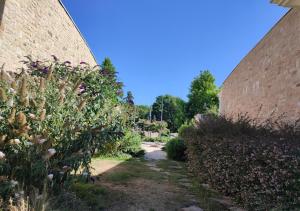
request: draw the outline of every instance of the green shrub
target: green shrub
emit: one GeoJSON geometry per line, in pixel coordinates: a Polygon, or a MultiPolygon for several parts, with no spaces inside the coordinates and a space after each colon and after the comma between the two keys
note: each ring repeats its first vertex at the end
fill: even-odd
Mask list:
{"type": "Polygon", "coordinates": [[[167,128],[168,126],[168,124],[164,121],[151,121],[143,119],[141,119],[137,124],[139,128],[143,131],[146,131],[157,132],[164,135],[168,135],[170,132],[171,131],[167,128]]]}
{"type": "Polygon", "coordinates": [[[157,138],[148,137],[144,137],[143,140],[143,142],[157,142],[157,138]]]}
{"type": "Polygon", "coordinates": [[[181,138],[185,130],[190,127],[190,124],[184,123],[186,124],[181,125],[179,129],[178,130],[178,137],[180,137],[181,138]]]}
{"type": "Polygon", "coordinates": [[[127,155],[136,156],[143,154],[141,146],[142,140],[142,139],[139,133],[131,130],[127,130],[129,131],[126,131],[124,136],[123,138],[119,140],[114,142],[110,142],[102,145],[101,148],[97,154],[98,157],[105,156],[110,156],[117,157],[121,156],[122,157],[127,154],[127,155]]]}
{"type": "Polygon", "coordinates": [[[141,150],[141,145],[142,141],[141,137],[138,132],[132,131],[130,130],[126,132],[124,137],[121,141],[120,147],[119,150],[120,151],[124,153],[126,153],[134,156],[139,154],[140,153],[142,149],[141,150]]]}
{"type": "Polygon", "coordinates": [[[161,136],[159,137],[154,138],[150,137],[144,137],[143,140],[145,142],[154,142],[167,143],[170,139],[170,137],[166,136],[161,136]]]}
{"type": "Polygon", "coordinates": [[[166,145],[166,150],[168,158],[179,161],[183,161],[186,160],[186,154],[185,156],[186,146],[183,140],[178,138],[173,138],[175,139],[171,139],[166,145]]]}
{"type": "Polygon", "coordinates": [[[300,206],[300,140],[299,121],[291,124],[269,121],[265,124],[259,124],[245,116],[240,116],[236,121],[223,117],[212,117],[200,122],[199,124],[184,130],[182,135],[187,145],[188,167],[202,182],[209,183],[212,187],[225,194],[232,197],[243,206],[250,210],[298,210],[300,206]]]}
{"type": "Polygon", "coordinates": [[[105,143],[111,143],[122,138],[127,127],[122,114],[118,109],[119,103],[119,92],[122,86],[116,79],[115,75],[108,74],[97,67],[90,67],[84,63],[75,67],[70,66],[68,62],[61,63],[56,59],[52,62],[34,61],[30,57],[23,63],[28,66],[21,73],[9,76],[2,68],[0,78],[0,171],[1,183],[9,183],[10,190],[1,191],[2,197],[6,199],[23,189],[25,196],[33,197],[40,193],[58,191],[66,186],[72,172],[88,175],[90,170],[90,164],[93,154],[105,143]]]}

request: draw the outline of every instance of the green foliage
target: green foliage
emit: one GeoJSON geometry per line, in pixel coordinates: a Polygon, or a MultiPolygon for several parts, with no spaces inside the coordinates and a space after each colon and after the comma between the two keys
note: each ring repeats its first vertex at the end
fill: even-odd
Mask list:
{"type": "Polygon", "coordinates": [[[97,153],[94,158],[94,160],[100,159],[101,160],[112,160],[125,161],[133,158],[134,157],[129,154],[122,153],[112,154],[104,153],[106,154],[97,153]]]}
{"type": "Polygon", "coordinates": [[[97,156],[116,156],[120,156],[128,154],[128,155],[135,156],[139,156],[142,150],[141,148],[141,144],[142,140],[140,135],[139,133],[134,131],[128,130],[123,138],[117,141],[107,143],[103,145],[99,152],[97,156]]]}
{"type": "Polygon", "coordinates": [[[109,194],[106,189],[99,186],[93,184],[81,183],[74,183],[73,185],[72,183],[70,190],[72,191],[83,201],[90,207],[94,210],[97,210],[105,208],[105,206],[108,200],[109,194]]]}
{"type": "Polygon", "coordinates": [[[24,63],[27,67],[22,73],[9,77],[2,69],[0,81],[0,160],[0,174],[2,181],[9,182],[13,190],[6,193],[12,193],[23,189],[26,196],[32,196],[36,192],[42,192],[46,190],[51,193],[59,190],[67,185],[72,171],[76,173],[89,174],[91,159],[96,150],[106,143],[112,143],[122,138],[128,127],[128,123],[122,112],[119,111],[119,91],[123,85],[117,81],[115,74],[108,74],[97,67],[91,67],[84,63],[74,67],[68,62],[61,63],[56,58],[54,62],[46,62],[34,61],[29,57],[24,63]]]}
{"type": "Polygon", "coordinates": [[[182,135],[187,146],[188,165],[190,170],[202,181],[209,184],[216,190],[233,198],[244,207],[250,210],[298,210],[300,207],[300,143],[300,138],[299,121],[293,122],[289,124],[285,123],[267,121],[267,124],[258,124],[254,121],[242,115],[234,121],[228,118],[211,116],[197,125],[193,126],[184,130],[182,135]]]}
{"type": "Polygon", "coordinates": [[[162,136],[154,138],[150,137],[144,137],[143,140],[145,142],[155,142],[166,143],[171,139],[167,136],[162,136]]]}
{"type": "Polygon", "coordinates": [[[103,70],[109,74],[115,75],[116,74],[116,70],[110,59],[111,58],[106,57],[102,63],[101,67],[102,69],[103,70]]]}
{"type": "Polygon", "coordinates": [[[138,127],[143,131],[155,132],[162,133],[167,133],[168,131],[167,127],[167,123],[163,121],[162,122],[158,121],[152,121],[152,122],[148,120],[141,119],[137,124],[138,127]]]}
{"type": "Polygon", "coordinates": [[[150,108],[149,106],[142,105],[138,105],[136,106],[137,116],[138,120],[142,119],[146,119],[145,120],[149,118],[150,108]]]}
{"type": "Polygon", "coordinates": [[[184,131],[192,125],[185,123],[183,124],[182,124],[178,130],[178,137],[181,138],[182,138],[184,131]]]}
{"type": "Polygon", "coordinates": [[[190,92],[188,96],[187,113],[187,114],[190,119],[192,118],[197,114],[204,114],[212,112],[214,113],[218,112],[219,101],[218,98],[219,89],[216,87],[215,83],[215,79],[213,75],[207,70],[206,71],[202,71],[199,76],[198,76],[192,81],[190,89],[190,92]]]}
{"type": "Polygon", "coordinates": [[[133,95],[131,91],[129,91],[128,90],[127,95],[124,100],[125,100],[125,103],[129,105],[134,106],[134,99],[133,95]]]}
{"type": "Polygon", "coordinates": [[[157,97],[155,102],[152,107],[153,111],[152,112],[152,119],[160,120],[161,118],[161,112],[163,108],[163,120],[163,121],[167,122],[168,126],[168,130],[169,128],[171,132],[177,132],[178,128],[184,123],[186,119],[185,110],[185,103],[182,99],[168,95],[163,95],[165,96],[159,96],[157,97]],[[163,103],[163,107],[162,106],[163,103]]]}
{"type": "Polygon", "coordinates": [[[140,134],[137,132],[129,130],[129,131],[126,132],[124,138],[123,138],[120,146],[120,150],[121,152],[129,154],[135,156],[133,155],[138,155],[141,151],[141,144],[142,140],[140,134]]]}
{"type": "Polygon", "coordinates": [[[183,140],[178,138],[173,138],[175,139],[171,139],[166,145],[166,150],[168,157],[168,158],[179,161],[183,161],[186,160],[186,154],[185,156],[186,146],[183,140]]]}
{"type": "Polygon", "coordinates": [[[121,164],[112,171],[107,172],[102,175],[102,179],[105,181],[117,183],[127,185],[125,186],[132,184],[132,180],[140,179],[147,180],[155,180],[156,182],[163,179],[162,175],[158,172],[153,170],[146,165],[147,163],[146,161],[139,159],[135,159],[133,158],[121,163],[121,164]]]}

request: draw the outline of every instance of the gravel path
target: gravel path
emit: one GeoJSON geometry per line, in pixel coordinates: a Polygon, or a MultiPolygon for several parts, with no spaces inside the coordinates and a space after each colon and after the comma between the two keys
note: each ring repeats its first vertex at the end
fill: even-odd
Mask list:
{"type": "Polygon", "coordinates": [[[143,142],[142,145],[142,149],[145,150],[145,154],[144,156],[146,160],[165,160],[167,159],[167,155],[166,154],[162,149],[165,145],[164,143],[146,142],[143,142]]]}
{"type": "Polygon", "coordinates": [[[163,151],[164,143],[144,142],[141,147],[145,152],[144,159],[132,159],[124,161],[120,160],[106,160],[97,159],[93,161],[93,176],[98,179],[94,184],[106,189],[106,193],[112,193],[114,194],[101,196],[104,200],[103,205],[103,210],[112,211],[125,211],[123,210],[133,211],[201,211],[205,210],[214,211],[227,210],[217,202],[210,200],[211,195],[204,189],[197,185],[188,174],[186,167],[184,163],[167,159],[167,154],[163,151]],[[194,191],[196,186],[198,191],[194,191]]]}

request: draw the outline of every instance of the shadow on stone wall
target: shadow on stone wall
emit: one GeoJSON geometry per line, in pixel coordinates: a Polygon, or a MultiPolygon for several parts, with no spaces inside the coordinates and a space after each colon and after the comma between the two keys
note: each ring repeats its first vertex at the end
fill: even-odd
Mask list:
{"type": "Polygon", "coordinates": [[[2,19],[4,11],[5,0],[0,0],[0,27],[1,25],[2,19]]]}

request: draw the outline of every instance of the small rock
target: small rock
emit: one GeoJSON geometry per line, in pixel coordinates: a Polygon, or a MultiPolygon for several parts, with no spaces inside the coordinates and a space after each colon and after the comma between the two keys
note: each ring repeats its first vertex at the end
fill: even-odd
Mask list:
{"type": "Polygon", "coordinates": [[[186,178],[182,178],[178,180],[180,183],[190,183],[190,180],[186,178]]]}
{"type": "Polygon", "coordinates": [[[180,166],[170,166],[169,168],[177,170],[179,170],[183,168],[180,166]]]}
{"type": "Polygon", "coordinates": [[[169,172],[163,172],[165,175],[170,176],[172,174],[169,172]]]}
{"type": "Polygon", "coordinates": [[[187,183],[178,183],[181,185],[185,187],[192,187],[192,185],[193,184],[189,183],[185,182],[187,183]]]}
{"type": "Polygon", "coordinates": [[[201,184],[201,186],[208,189],[209,188],[209,184],[201,184]]]}
{"type": "Polygon", "coordinates": [[[232,211],[244,211],[246,210],[241,208],[235,207],[230,207],[229,210],[232,211]]]}
{"type": "Polygon", "coordinates": [[[156,164],[154,163],[147,163],[146,166],[151,167],[156,167],[156,164]]]}
{"type": "Polygon", "coordinates": [[[189,207],[180,209],[183,211],[202,211],[204,210],[196,206],[191,206],[189,207]]]}
{"type": "Polygon", "coordinates": [[[232,206],[232,202],[229,198],[225,197],[221,198],[210,198],[210,200],[211,200],[218,203],[223,205],[224,206],[228,207],[232,206]]]}
{"type": "Polygon", "coordinates": [[[149,167],[150,169],[156,171],[160,172],[162,170],[160,168],[154,167],[149,167]]]}

